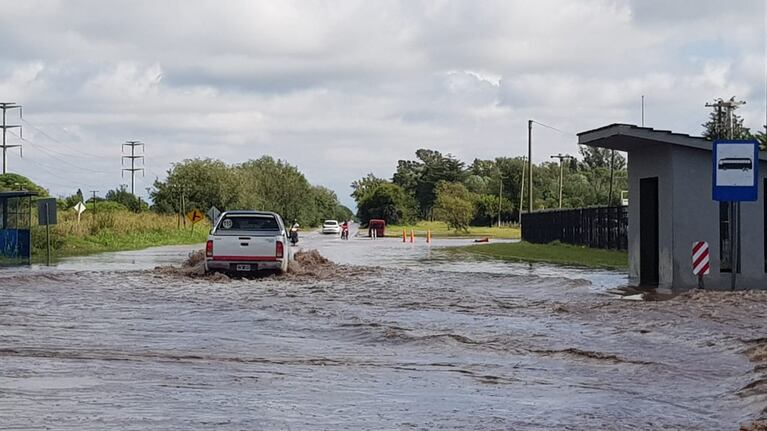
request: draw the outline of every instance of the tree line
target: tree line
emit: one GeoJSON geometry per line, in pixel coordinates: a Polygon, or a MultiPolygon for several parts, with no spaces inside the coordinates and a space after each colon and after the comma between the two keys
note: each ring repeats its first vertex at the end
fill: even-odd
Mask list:
{"type": "Polygon", "coordinates": [[[222,211],[230,209],[254,209],[277,212],[288,223],[295,221],[304,226],[316,226],[326,219],[349,220],[354,216],[350,209],[340,204],[336,194],[326,187],[311,184],[297,168],[284,161],[264,156],[258,159],[230,165],[215,159],[188,159],[173,165],[164,181],[157,180],[150,194],[156,211],[170,214],[197,208],[204,212],[214,206],[222,211]]]}
{"type": "MultiPolygon", "coordinates": [[[[434,150],[418,149],[415,160],[400,160],[390,179],[380,178],[370,174],[352,183],[352,195],[358,206],[357,216],[363,224],[374,218],[381,218],[392,224],[411,223],[420,219],[441,220],[456,230],[466,229],[470,225],[492,225],[500,219],[504,224],[518,220],[521,201],[523,209],[528,207],[529,185],[522,186],[523,173],[527,178],[527,161],[522,157],[500,157],[490,160],[476,159],[469,164],[434,150]]],[[[620,204],[620,191],[627,190],[626,159],[622,154],[601,148],[580,147],[580,161],[574,158],[565,162],[561,169],[563,179],[562,208],[614,205],[620,204]],[[610,197],[610,162],[614,168],[613,193],[610,197]]],[[[533,165],[533,206],[534,210],[559,208],[560,162],[548,161],[533,165]]]]}
{"type": "MultiPolygon", "coordinates": [[[[179,214],[196,208],[204,213],[214,206],[221,211],[236,209],[252,209],[277,212],[288,223],[296,221],[303,226],[316,226],[326,219],[349,220],[353,218],[353,211],[339,203],[336,193],[325,187],[311,184],[297,168],[284,161],[265,156],[258,159],[230,165],[216,159],[188,159],[172,165],[165,180],[156,179],[150,192],[151,205],[130,193],[124,185],[109,191],[102,197],[94,199],[77,190],[74,194],[59,199],[59,208],[71,209],[79,202],[85,202],[90,211],[97,204],[97,211],[152,211],[162,214],[179,214]]],[[[27,189],[34,189],[25,177],[9,175],[0,177],[0,190],[21,184],[27,189]]],[[[42,194],[48,194],[43,188],[34,186],[42,194]]]]}

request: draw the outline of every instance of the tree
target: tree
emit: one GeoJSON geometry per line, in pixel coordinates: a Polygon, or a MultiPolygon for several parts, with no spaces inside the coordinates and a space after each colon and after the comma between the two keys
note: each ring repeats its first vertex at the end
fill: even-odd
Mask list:
{"type": "Polygon", "coordinates": [[[312,193],[314,198],[316,211],[316,218],[318,224],[327,219],[338,219],[338,200],[335,192],[323,186],[312,186],[312,193]]]}
{"type": "MultiPolygon", "coordinates": [[[[587,167],[588,169],[605,168],[609,169],[613,151],[609,149],[582,145],[579,148],[579,152],[582,158],[581,167],[587,167]]],[[[616,170],[620,170],[626,167],[626,160],[622,153],[615,151],[614,168],[616,170]]]]}
{"type": "Polygon", "coordinates": [[[448,228],[458,231],[467,232],[470,223],[475,214],[474,197],[466,188],[462,183],[442,181],[437,184],[435,201],[434,206],[434,215],[436,219],[446,222],[448,228]]]}
{"type": "Polygon", "coordinates": [[[141,203],[138,198],[128,191],[126,185],[121,185],[119,188],[108,191],[105,195],[105,200],[119,203],[131,211],[135,212],[139,212],[143,209],[141,203]]]}
{"type": "Polygon", "coordinates": [[[174,165],[168,172],[168,178],[164,181],[155,181],[153,190],[150,194],[156,211],[163,213],[173,213],[181,210],[182,193],[186,209],[198,208],[204,212],[212,206],[216,206],[219,210],[233,209],[237,198],[237,181],[231,168],[221,161],[212,159],[188,159],[174,165]]]}
{"type": "Polygon", "coordinates": [[[349,221],[353,219],[354,215],[353,211],[347,207],[339,203],[336,207],[336,214],[335,219],[341,221],[341,220],[345,221],[349,221]]]}
{"type": "Polygon", "coordinates": [[[377,188],[381,184],[387,183],[386,179],[378,178],[370,172],[368,175],[358,180],[352,182],[351,186],[353,190],[350,197],[353,197],[357,203],[359,208],[359,203],[377,188]]]}
{"type": "MultiPolygon", "coordinates": [[[[732,114],[732,119],[731,124],[728,120],[726,110],[718,106],[713,106],[712,111],[709,115],[709,120],[701,125],[704,128],[703,137],[710,140],[723,139],[751,139],[754,137],[748,128],[743,125],[743,119],[735,112],[738,106],[734,95],[728,102],[733,103],[732,114]]],[[[722,99],[717,99],[717,101],[722,102],[722,99]]]]}
{"type": "Polygon", "coordinates": [[[370,219],[384,219],[387,224],[399,224],[405,222],[411,222],[415,220],[415,203],[412,198],[404,189],[397,185],[387,182],[379,184],[373,189],[368,192],[358,203],[358,216],[362,224],[366,225],[370,219]]]}
{"type": "Polygon", "coordinates": [[[15,173],[8,173],[4,174],[0,174],[0,191],[11,191],[24,190],[34,192],[41,196],[48,196],[47,190],[31,181],[29,178],[15,173]]]}
{"type": "Polygon", "coordinates": [[[492,226],[497,223],[500,209],[501,219],[509,220],[512,216],[512,203],[505,196],[499,201],[499,195],[484,194],[476,197],[475,204],[475,215],[471,225],[483,225],[492,226]]]}
{"type": "Polygon", "coordinates": [[[767,151],[767,124],[765,125],[764,126],[765,131],[760,131],[755,134],[755,138],[759,142],[759,146],[761,151],[767,151]]]}
{"type": "Polygon", "coordinates": [[[295,220],[304,225],[315,226],[319,222],[314,191],[312,187],[301,172],[295,167],[281,160],[275,160],[267,155],[255,160],[250,160],[236,167],[237,175],[237,198],[238,208],[257,209],[276,212],[281,215],[288,224],[295,220]]]}

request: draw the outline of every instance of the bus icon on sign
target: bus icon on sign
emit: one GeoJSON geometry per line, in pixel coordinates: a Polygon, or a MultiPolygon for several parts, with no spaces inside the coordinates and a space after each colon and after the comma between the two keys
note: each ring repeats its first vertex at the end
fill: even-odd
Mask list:
{"type": "Polygon", "coordinates": [[[718,170],[738,170],[747,171],[753,169],[753,161],[749,158],[724,158],[719,160],[718,165],[718,170]]]}

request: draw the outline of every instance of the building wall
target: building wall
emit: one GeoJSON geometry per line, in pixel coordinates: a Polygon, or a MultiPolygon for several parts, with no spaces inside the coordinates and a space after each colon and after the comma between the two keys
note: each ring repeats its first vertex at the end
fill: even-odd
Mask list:
{"type": "MultiPolygon", "coordinates": [[[[689,289],[697,287],[697,279],[692,273],[691,253],[693,241],[707,241],[710,247],[711,265],[711,273],[703,278],[707,289],[730,289],[731,272],[724,273],[720,272],[720,255],[719,202],[712,200],[712,175],[711,152],[680,146],[670,146],[673,169],[673,255],[673,289],[689,289]]],[[[759,201],[741,203],[741,272],[738,276],[737,288],[767,288],[767,275],[765,271],[764,232],[764,197],[763,182],[767,169],[767,163],[760,163],[759,201]]]]}
{"type": "Polygon", "coordinates": [[[632,283],[638,284],[640,280],[640,228],[639,187],[641,178],[658,177],[658,200],[659,212],[658,216],[659,230],[659,287],[671,288],[673,283],[673,231],[674,225],[672,217],[674,206],[673,193],[672,146],[668,145],[647,143],[643,145],[641,150],[629,151],[628,156],[629,192],[629,219],[628,223],[629,261],[629,278],[632,283]]]}

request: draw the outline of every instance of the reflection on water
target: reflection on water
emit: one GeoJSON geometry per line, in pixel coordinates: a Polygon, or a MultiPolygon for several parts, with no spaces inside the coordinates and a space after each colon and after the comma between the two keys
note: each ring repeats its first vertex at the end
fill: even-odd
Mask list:
{"type": "Polygon", "coordinates": [[[65,260],[55,268],[0,271],[0,423],[7,429],[325,429],[691,429],[732,429],[764,408],[764,395],[754,368],[762,360],[765,295],[687,295],[664,302],[622,301],[600,293],[625,282],[623,274],[471,259],[462,261],[449,258],[439,248],[468,240],[436,240],[432,246],[395,240],[341,239],[310,234],[302,236],[301,247],[317,250],[340,265],[331,276],[220,280],[195,279],[152,270],[157,265],[180,262],[193,247],[172,247],[65,260]]]}

